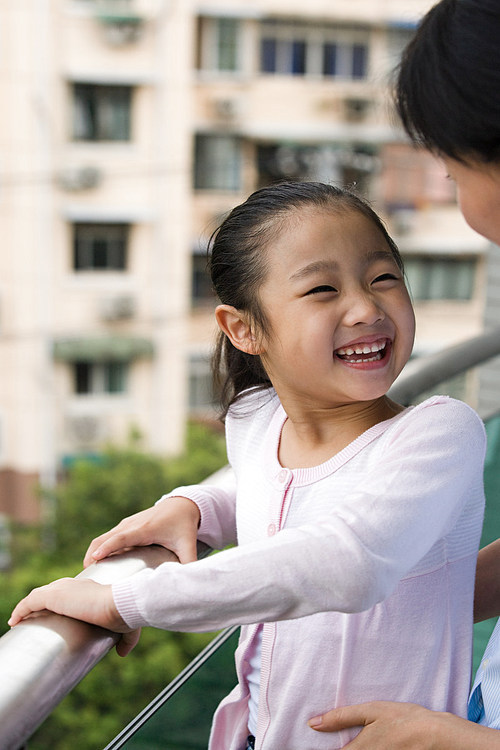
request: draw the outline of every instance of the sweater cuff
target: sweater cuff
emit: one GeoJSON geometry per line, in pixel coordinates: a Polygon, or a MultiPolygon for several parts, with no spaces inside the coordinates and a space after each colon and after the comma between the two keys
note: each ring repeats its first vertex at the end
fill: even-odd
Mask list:
{"type": "Polygon", "coordinates": [[[178,487],[173,492],[163,495],[154,505],[165,501],[172,497],[183,497],[192,501],[198,508],[200,515],[200,520],[198,528],[200,534],[202,533],[206,525],[204,522],[208,509],[210,509],[211,503],[207,502],[206,491],[202,485],[189,485],[191,486],[178,487]]]}
{"type": "Polygon", "coordinates": [[[136,629],[146,624],[137,606],[133,590],[133,585],[131,579],[127,578],[116,582],[112,584],[112,593],[115,605],[121,617],[129,628],[136,629]]]}

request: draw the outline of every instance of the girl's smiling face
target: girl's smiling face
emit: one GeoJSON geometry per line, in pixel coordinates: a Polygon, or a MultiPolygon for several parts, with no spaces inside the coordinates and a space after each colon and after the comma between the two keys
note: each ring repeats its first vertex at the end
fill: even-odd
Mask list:
{"type": "Polygon", "coordinates": [[[261,359],[285,409],[293,404],[313,408],[326,408],[378,399],[385,395],[409,358],[413,344],[415,328],[414,314],[402,273],[382,233],[366,216],[351,209],[322,209],[307,206],[294,218],[291,213],[285,227],[275,233],[266,250],[267,275],[259,293],[260,304],[269,324],[270,332],[262,337],[259,348],[261,359]]]}

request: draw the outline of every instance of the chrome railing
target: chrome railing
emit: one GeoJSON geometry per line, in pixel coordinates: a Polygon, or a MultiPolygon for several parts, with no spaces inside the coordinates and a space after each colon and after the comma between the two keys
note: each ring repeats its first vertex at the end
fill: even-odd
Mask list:
{"type": "MultiPolygon", "coordinates": [[[[473,338],[424,357],[416,358],[408,363],[390,391],[390,395],[395,401],[407,405],[416,397],[451,378],[486,362],[492,358],[500,354],[500,328],[494,328],[487,331],[473,338]]],[[[482,418],[487,419],[491,414],[481,414],[482,418]]]]}
{"type": "MultiPolygon", "coordinates": [[[[35,730],[69,692],[115,644],[117,636],[105,630],[57,615],[44,613],[35,618],[21,623],[0,638],[0,750],[19,750],[35,730]]],[[[410,362],[391,389],[390,395],[402,403],[409,403],[423,392],[454,376],[480,364],[500,354],[500,329],[495,329],[443,351],[410,362]]],[[[154,568],[163,562],[175,559],[175,555],[158,546],[138,549],[98,562],[78,575],[104,583],[111,583],[146,568],[154,568]]],[[[211,483],[217,483],[225,469],[206,479],[211,483]]],[[[200,545],[199,556],[207,554],[207,547],[200,545]]]]}
{"type": "MultiPolygon", "coordinates": [[[[19,750],[35,730],[73,688],[115,644],[118,637],[113,633],[85,623],[51,613],[45,612],[21,623],[0,638],[0,749],[5,750],[19,750]]],[[[139,548],[94,564],[78,575],[105,584],[109,583],[131,575],[145,568],[154,568],[163,562],[177,559],[174,554],[159,546],[139,548]]]]}

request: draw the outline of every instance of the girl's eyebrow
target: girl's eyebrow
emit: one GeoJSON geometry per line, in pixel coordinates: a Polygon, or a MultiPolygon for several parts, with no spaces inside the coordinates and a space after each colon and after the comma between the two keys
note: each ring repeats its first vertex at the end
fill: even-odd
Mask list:
{"type": "MultiPolygon", "coordinates": [[[[289,277],[289,281],[299,281],[315,274],[323,272],[334,272],[339,269],[339,265],[336,261],[330,260],[317,260],[310,263],[299,269],[289,277]]],[[[390,249],[372,250],[365,256],[364,263],[366,267],[378,261],[390,261],[395,262],[395,259],[390,249]]]]}
{"type": "Polygon", "coordinates": [[[382,250],[374,250],[367,254],[366,259],[366,265],[379,261],[390,261],[397,262],[393,254],[390,249],[384,249],[382,250]]]}
{"type": "Polygon", "coordinates": [[[310,263],[294,272],[289,278],[290,281],[296,281],[301,280],[317,273],[329,271],[334,271],[338,270],[339,266],[337,262],[329,260],[318,260],[310,263]]]}

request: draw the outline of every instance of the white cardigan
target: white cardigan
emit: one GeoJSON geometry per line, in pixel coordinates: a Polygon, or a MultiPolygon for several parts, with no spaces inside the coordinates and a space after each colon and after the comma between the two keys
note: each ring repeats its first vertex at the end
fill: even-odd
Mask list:
{"type": "MultiPolygon", "coordinates": [[[[369,429],[328,461],[314,468],[288,470],[279,465],[277,455],[279,438],[286,416],[274,392],[250,392],[232,410],[227,421],[228,456],[234,471],[223,488],[206,486],[177,488],[171,495],[184,495],[198,503],[201,513],[200,539],[219,549],[238,540],[238,546],[189,565],[169,563],[114,584],[112,592],[121,615],[131,627],[150,625],[167,629],[193,631],[215,630],[228,625],[264,622],[257,748],[273,750],[331,750],[342,747],[356,732],[322,736],[307,727],[307,719],[332,707],[374,699],[410,701],[465,716],[470,674],[474,573],[484,505],[482,476],[485,447],[484,427],[475,413],[462,402],[437,396],[369,429]]],[[[239,750],[246,732],[248,692],[245,677],[256,627],[243,627],[237,662],[240,684],[219,708],[212,734],[211,750],[239,750]]]]}

